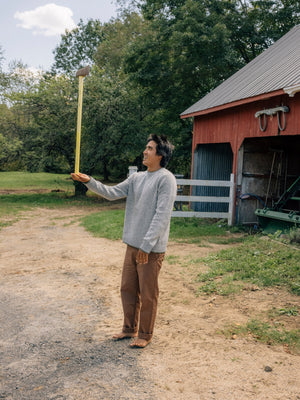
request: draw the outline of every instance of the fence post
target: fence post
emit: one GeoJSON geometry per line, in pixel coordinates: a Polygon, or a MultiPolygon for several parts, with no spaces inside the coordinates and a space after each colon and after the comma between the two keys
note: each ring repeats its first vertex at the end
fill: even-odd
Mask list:
{"type": "Polygon", "coordinates": [[[235,190],[234,174],[231,174],[230,177],[230,183],[231,183],[230,187],[229,198],[228,217],[228,225],[231,226],[232,226],[233,222],[233,212],[234,208],[235,192],[234,188],[235,190]]]}
{"type": "Polygon", "coordinates": [[[138,170],[137,166],[130,166],[128,167],[129,171],[128,176],[129,176],[138,171],[138,170]]]}

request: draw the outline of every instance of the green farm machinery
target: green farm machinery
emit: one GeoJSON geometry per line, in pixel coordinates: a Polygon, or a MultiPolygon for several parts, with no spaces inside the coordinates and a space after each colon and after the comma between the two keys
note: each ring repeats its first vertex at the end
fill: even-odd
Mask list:
{"type": "Polygon", "coordinates": [[[258,218],[259,223],[264,232],[269,233],[274,233],[277,231],[281,231],[283,232],[291,229],[292,228],[300,228],[300,175],[294,182],[281,196],[274,206],[270,208],[266,207],[262,209],[256,209],[255,213],[258,218]]]}

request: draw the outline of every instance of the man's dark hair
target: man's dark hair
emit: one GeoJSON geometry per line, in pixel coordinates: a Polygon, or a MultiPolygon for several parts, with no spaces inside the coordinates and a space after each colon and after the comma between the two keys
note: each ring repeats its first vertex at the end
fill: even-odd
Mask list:
{"type": "Polygon", "coordinates": [[[156,144],[156,154],[160,156],[161,155],[162,157],[160,162],[160,166],[162,167],[166,167],[168,163],[171,158],[174,147],[168,140],[166,136],[164,135],[159,136],[155,134],[151,134],[147,139],[147,143],[153,140],[156,144]]]}

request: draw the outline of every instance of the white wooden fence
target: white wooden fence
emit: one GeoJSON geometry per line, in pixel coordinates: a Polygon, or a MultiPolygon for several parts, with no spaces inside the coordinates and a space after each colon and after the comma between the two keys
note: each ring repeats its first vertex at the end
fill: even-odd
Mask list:
{"type": "Polygon", "coordinates": [[[186,211],[172,211],[172,217],[191,217],[214,218],[224,218],[228,220],[228,225],[232,225],[233,221],[234,199],[234,186],[235,188],[234,179],[234,174],[231,174],[230,181],[221,181],[199,180],[180,179],[176,179],[178,185],[200,186],[221,187],[228,187],[230,188],[228,197],[214,196],[197,196],[177,195],[175,202],[199,202],[228,203],[228,212],[208,212],[186,211]]]}

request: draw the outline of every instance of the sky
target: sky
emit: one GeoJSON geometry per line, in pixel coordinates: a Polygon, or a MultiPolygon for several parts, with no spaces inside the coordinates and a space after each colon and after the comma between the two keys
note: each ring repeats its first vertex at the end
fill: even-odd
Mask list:
{"type": "Polygon", "coordinates": [[[0,0],[1,5],[0,18],[0,45],[2,49],[5,60],[2,64],[3,69],[7,70],[9,63],[15,60],[20,60],[31,69],[38,69],[49,70],[54,61],[53,51],[60,42],[61,36],[65,31],[65,29],[73,29],[79,22],[81,18],[85,23],[90,19],[98,19],[103,23],[117,17],[117,6],[114,0],[6,0],[0,0]]]}

